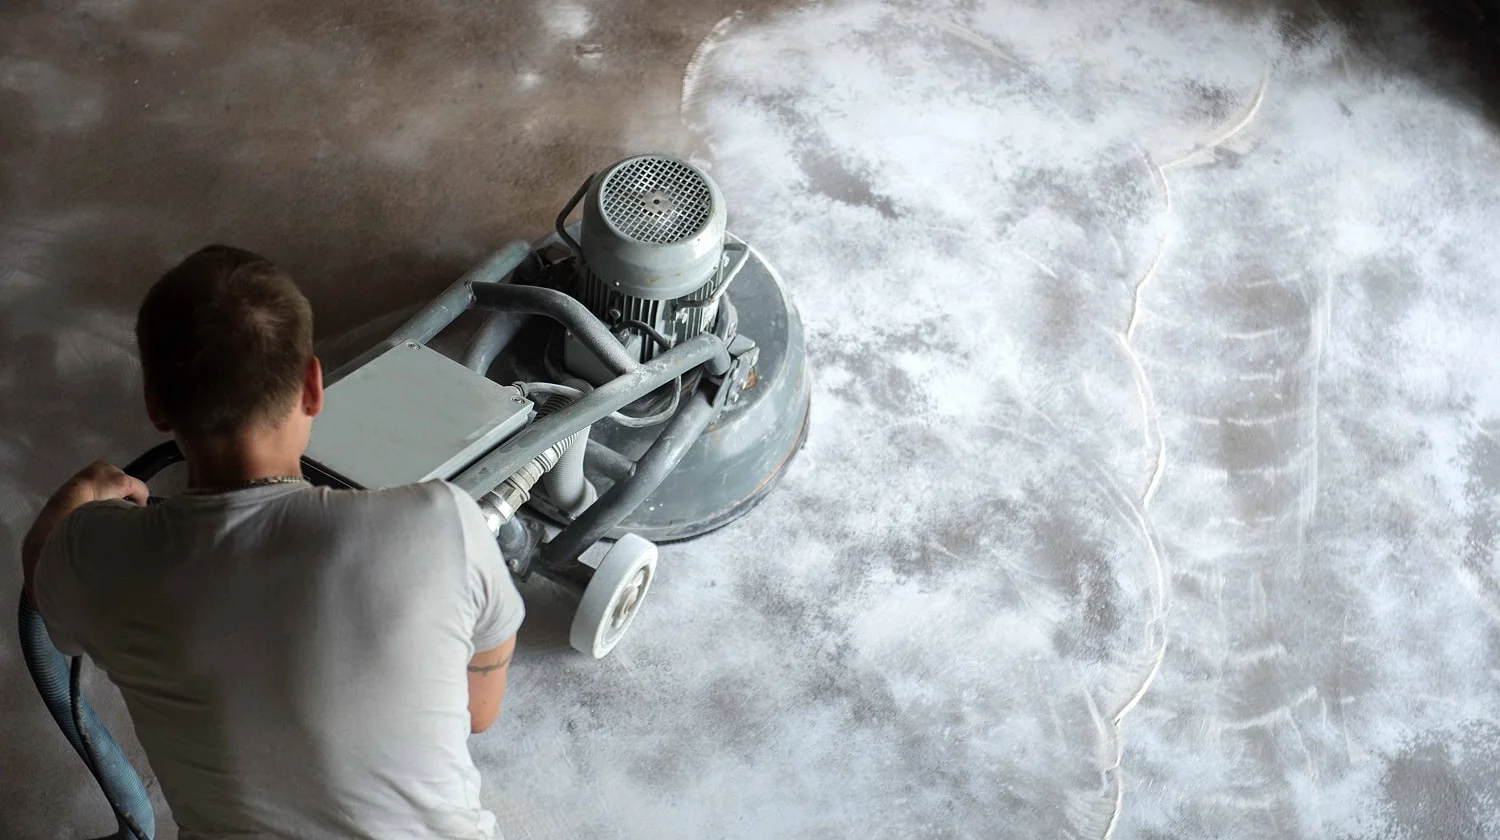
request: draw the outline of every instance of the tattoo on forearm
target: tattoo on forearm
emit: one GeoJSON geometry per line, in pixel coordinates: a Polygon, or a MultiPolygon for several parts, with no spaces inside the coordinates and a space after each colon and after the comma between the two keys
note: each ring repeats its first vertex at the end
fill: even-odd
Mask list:
{"type": "Polygon", "coordinates": [[[506,668],[511,661],[511,657],[507,656],[502,660],[494,664],[481,666],[469,665],[467,669],[469,673],[484,674],[488,674],[492,672],[506,668]]]}

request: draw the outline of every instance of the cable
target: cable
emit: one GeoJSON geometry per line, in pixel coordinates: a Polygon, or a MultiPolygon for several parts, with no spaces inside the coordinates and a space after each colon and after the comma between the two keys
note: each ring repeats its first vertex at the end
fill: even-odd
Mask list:
{"type": "Polygon", "coordinates": [[[679,374],[674,381],[671,400],[666,408],[656,413],[642,417],[636,417],[619,412],[615,412],[610,418],[620,425],[630,428],[645,428],[663,423],[674,415],[679,407],[682,388],[682,378],[679,374]]]}
{"type": "Polygon", "coordinates": [[[639,320],[631,319],[619,322],[621,327],[636,329],[654,340],[663,351],[672,349],[673,343],[669,339],[653,327],[639,320]]]}

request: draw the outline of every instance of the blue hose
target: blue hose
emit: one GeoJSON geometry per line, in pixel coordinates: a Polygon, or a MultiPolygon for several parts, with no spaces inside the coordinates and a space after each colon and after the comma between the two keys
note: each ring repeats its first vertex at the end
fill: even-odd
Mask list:
{"type": "Polygon", "coordinates": [[[23,594],[19,609],[19,637],[26,665],[49,713],[99,784],[117,818],[118,829],[111,840],[152,840],[155,827],[154,812],[141,779],[81,693],[78,683],[82,662],[81,658],[68,659],[53,646],[41,617],[32,606],[28,596],[23,594]]]}
{"type": "MultiPolygon", "coordinates": [[[[33,606],[27,593],[23,591],[18,610],[19,641],[27,668],[51,716],[99,784],[117,819],[117,832],[104,840],[152,840],[155,828],[155,815],[141,779],[81,692],[80,685],[82,658],[75,656],[71,661],[54,647],[42,619],[33,606]]],[[[183,459],[176,442],[167,442],[150,450],[125,468],[126,473],[146,482],[163,468],[183,459]]]]}

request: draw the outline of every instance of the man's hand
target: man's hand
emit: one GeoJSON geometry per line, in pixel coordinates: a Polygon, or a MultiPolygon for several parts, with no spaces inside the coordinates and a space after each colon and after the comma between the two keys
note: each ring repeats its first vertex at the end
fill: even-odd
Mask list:
{"type": "Polygon", "coordinates": [[[146,504],[150,492],[144,483],[126,474],[118,468],[104,461],[95,461],[68,481],[58,493],[63,493],[71,488],[88,496],[83,503],[116,499],[127,499],[138,504],[146,504]]]}
{"type": "Polygon", "coordinates": [[[23,541],[22,550],[23,575],[26,587],[29,592],[33,571],[44,547],[60,522],[75,509],[87,503],[123,498],[143,505],[147,502],[149,491],[144,483],[127,475],[117,467],[102,461],[96,461],[78,473],[54,493],[42,510],[23,541]]]}

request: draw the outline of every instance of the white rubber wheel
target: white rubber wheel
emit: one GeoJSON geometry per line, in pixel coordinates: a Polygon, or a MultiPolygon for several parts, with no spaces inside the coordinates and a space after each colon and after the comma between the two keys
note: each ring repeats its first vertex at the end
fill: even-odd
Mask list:
{"type": "Polygon", "coordinates": [[[584,593],[571,626],[570,643],[573,648],[596,659],[605,657],[622,638],[645,596],[654,578],[658,555],[657,545],[635,534],[627,534],[615,543],[601,561],[584,593]]]}

